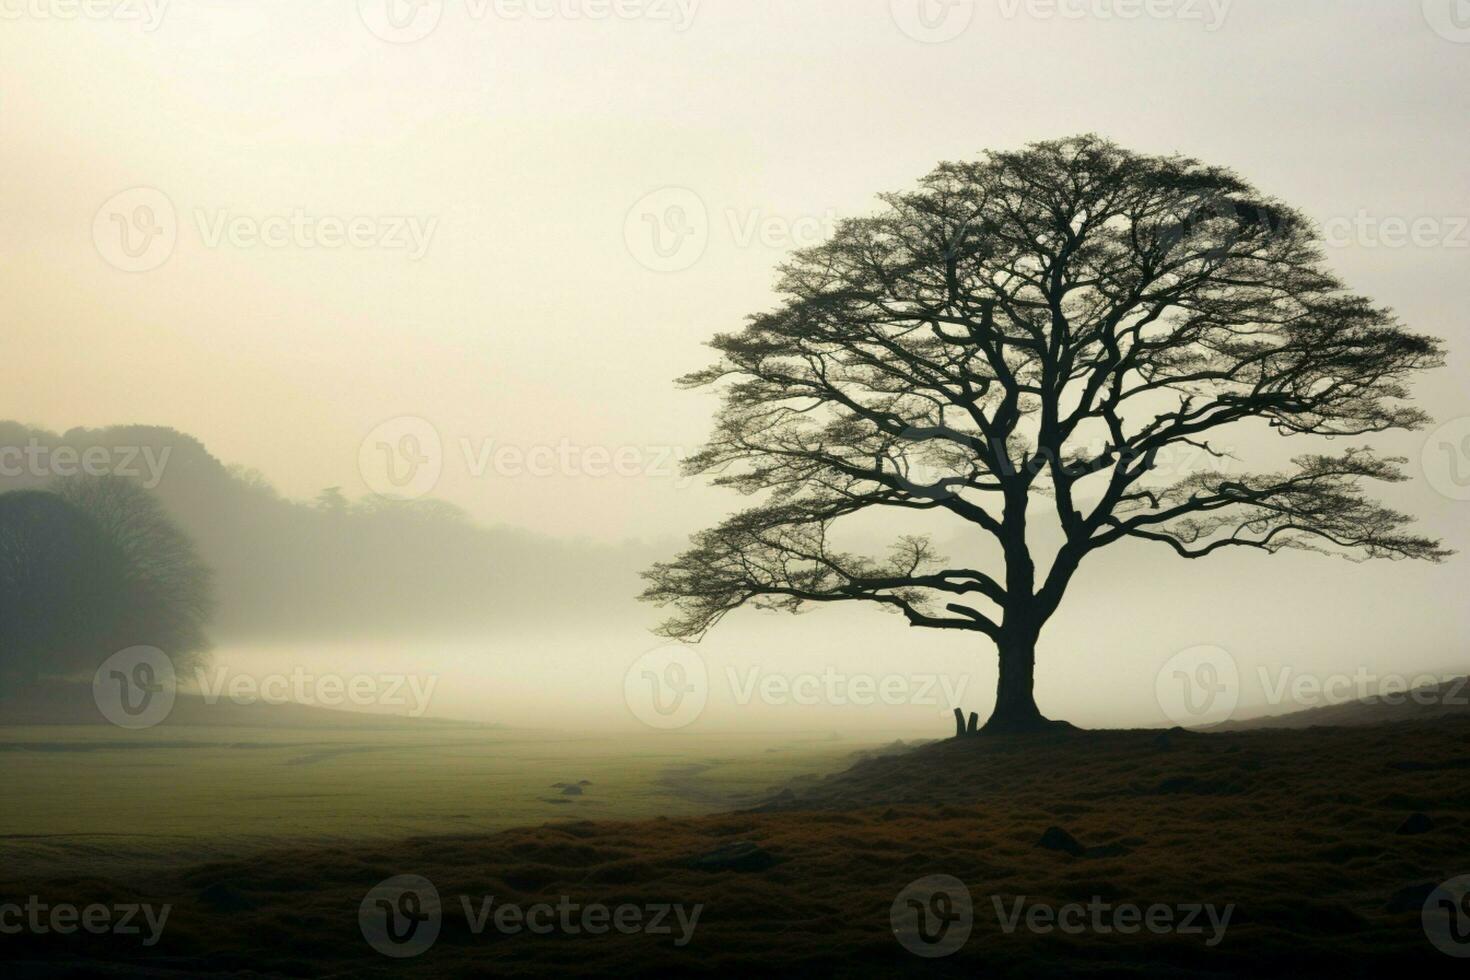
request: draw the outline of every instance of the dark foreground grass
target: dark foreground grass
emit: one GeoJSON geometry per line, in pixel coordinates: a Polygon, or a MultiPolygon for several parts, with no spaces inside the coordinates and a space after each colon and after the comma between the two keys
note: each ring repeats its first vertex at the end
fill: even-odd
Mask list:
{"type": "Polygon", "coordinates": [[[283,851],[241,862],[208,864],[144,881],[72,879],[0,882],[0,901],[173,903],[162,939],[149,949],[135,935],[0,935],[0,948],[22,975],[119,974],[353,976],[400,973],[430,976],[722,973],[999,976],[1306,976],[1451,975],[1466,967],[1430,945],[1419,910],[1430,887],[1470,870],[1470,720],[1448,720],[1364,728],[1210,734],[1111,732],[941,742],[905,754],[872,759],[754,811],[676,820],[552,824],[484,836],[419,838],[386,845],[283,851]],[[679,946],[678,934],[531,934],[471,930],[460,896],[496,904],[703,905],[691,941],[679,946]],[[1234,906],[1224,937],[1213,946],[1208,925],[1198,934],[1005,931],[996,909],[1024,905],[1234,906]],[[359,905],[375,883],[405,873],[431,880],[443,901],[442,931],[430,949],[410,959],[391,960],[370,947],[359,930],[359,905]],[[909,882],[933,874],[951,875],[966,884],[974,902],[973,932],[962,948],[943,959],[920,959],[894,940],[889,907],[909,882]],[[691,867],[689,859],[737,842],[756,844],[751,871],[691,867]],[[1061,827],[1094,856],[1080,856],[1036,846],[1048,828],[1061,827]],[[1428,816],[1432,829],[1412,835],[1397,831],[1416,812],[1428,816]]]}

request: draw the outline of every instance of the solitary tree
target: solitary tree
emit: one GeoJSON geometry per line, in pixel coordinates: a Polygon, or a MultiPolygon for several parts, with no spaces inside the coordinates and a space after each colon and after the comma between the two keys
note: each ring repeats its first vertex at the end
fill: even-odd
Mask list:
{"type": "Polygon", "coordinates": [[[1310,225],[1296,211],[1262,196],[1230,171],[1185,158],[1136,155],[1098,137],[1084,136],[939,166],[913,192],[885,195],[882,214],[842,222],[828,243],[796,253],[778,279],[784,303],[712,342],[722,360],[681,380],[686,387],[722,383],[723,403],[711,441],[686,465],[746,494],[768,493],[761,503],[694,537],[690,551],[650,569],[644,598],[675,609],[660,633],[696,641],[729,612],[744,605],[798,611],[812,603],[867,601],[903,615],[912,626],[980,633],[996,646],[999,658],[998,698],[985,731],[1024,731],[1048,726],[1033,700],[1033,673],[1037,638],[1087,555],[1127,538],[1160,543],[1191,559],[1231,548],[1320,550],[1355,558],[1444,558],[1439,542],[1406,531],[1409,518],[1364,496],[1362,480],[1400,481],[1403,461],[1360,448],[1297,456],[1285,472],[1235,473],[1219,430],[1253,421],[1288,436],[1352,436],[1421,426],[1427,416],[1403,404],[1410,376],[1443,362],[1438,340],[1402,329],[1390,312],[1346,290],[1325,268],[1310,225]],[[993,568],[952,567],[924,536],[901,536],[885,559],[847,553],[833,543],[833,524],[845,517],[880,507],[924,511],[961,521],[989,545],[993,568]],[[1163,461],[1183,448],[1211,461],[1207,472],[1169,476],[1163,461]],[[1045,555],[1032,525],[1039,512],[1053,516],[1045,555]]]}

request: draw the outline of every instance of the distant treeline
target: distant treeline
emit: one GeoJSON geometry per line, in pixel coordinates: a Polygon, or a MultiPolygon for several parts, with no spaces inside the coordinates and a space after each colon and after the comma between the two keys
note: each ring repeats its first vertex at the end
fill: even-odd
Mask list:
{"type": "Polygon", "coordinates": [[[500,627],[595,624],[607,616],[637,616],[638,572],[651,552],[636,546],[614,547],[559,540],[521,530],[476,525],[457,507],[438,501],[390,502],[372,496],[353,500],[336,488],[325,488],[312,502],[285,499],[258,473],[223,464],[192,436],[165,427],[125,426],[54,433],[11,422],[0,422],[0,492],[50,487],[69,474],[105,473],[123,477],[150,491],[193,540],[213,574],[217,607],[211,630],[216,641],[234,639],[351,638],[389,634],[456,635],[500,627]]]}

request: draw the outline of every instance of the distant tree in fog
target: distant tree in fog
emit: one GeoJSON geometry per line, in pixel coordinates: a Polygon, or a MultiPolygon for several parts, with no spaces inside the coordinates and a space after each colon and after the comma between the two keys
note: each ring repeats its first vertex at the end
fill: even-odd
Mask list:
{"type": "Polygon", "coordinates": [[[135,483],[119,477],[79,477],[58,481],[50,491],[19,491],[0,495],[0,685],[20,686],[42,677],[90,672],[110,654],[129,646],[148,645],[165,650],[182,668],[208,648],[205,627],[211,607],[210,575],[187,536],[165,514],[154,496],[135,483]]]}
{"type": "MultiPolygon", "coordinates": [[[[676,609],[663,634],[696,641],[730,611],[746,605],[797,612],[814,603],[863,601],[903,615],[912,626],[979,633],[999,651],[999,686],[988,732],[1046,728],[1033,698],[1036,641],[1085,557],[1124,540],[1160,543],[1190,559],[1232,548],[1319,550],[1361,558],[1443,559],[1440,542],[1406,531],[1409,518],[1364,496],[1363,480],[1400,481],[1402,461],[1358,447],[1300,455],[1282,472],[1237,473],[1216,438],[1225,427],[1251,422],[1285,436],[1349,437],[1421,426],[1427,416],[1402,404],[1410,377],[1443,362],[1440,342],[1402,328],[1390,312],[1354,294],[1325,269],[1309,223],[1296,212],[1259,194],[1232,172],[1185,158],[1141,156],[1089,135],[939,166],[912,192],[886,195],[883,214],[842,222],[830,242],[795,254],[779,281],[784,304],[713,342],[721,362],[682,380],[686,386],[723,385],[723,403],[710,444],[688,462],[689,469],[765,501],[694,537],[691,550],[650,570],[644,598],[676,609]],[[987,568],[953,567],[923,535],[899,536],[886,559],[847,553],[834,541],[833,526],[847,516],[887,507],[960,521],[989,556],[987,568]],[[1204,472],[1170,473],[1165,460],[1183,447],[1211,462],[1204,472]],[[1061,543],[1053,553],[1036,554],[1036,519],[1045,517],[1061,543]]],[[[1139,612],[1145,616],[1151,599],[1140,589],[1139,612]]]]}

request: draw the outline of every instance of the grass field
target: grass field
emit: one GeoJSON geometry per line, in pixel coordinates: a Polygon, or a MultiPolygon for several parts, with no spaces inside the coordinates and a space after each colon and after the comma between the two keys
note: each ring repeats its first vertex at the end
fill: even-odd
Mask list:
{"type": "Polygon", "coordinates": [[[236,857],[283,845],[324,844],[436,834],[476,834],[558,819],[641,819],[660,815],[683,816],[742,806],[788,780],[844,768],[868,742],[813,736],[574,735],[467,725],[408,723],[366,729],[163,726],[130,732],[104,725],[0,727],[0,777],[7,801],[0,811],[0,862],[13,873],[29,876],[87,872],[121,874],[236,857]]]}
{"type": "MultiPolygon", "coordinates": [[[[672,749],[667,741],[527,740],[516,733],[442,733],[423,742],[356,735],[334,743],[298,743],[287,738],[141,749],[58,749],[58,732],[27,732],[31,748],[6,750],[26,792],[54,802],[6,810],[7,825],[96,833],[104,804],[133,820],[166,819],[169,840],[207,852],[212,832],[280,844],[246,856],[112,876],[97,868],[0,881],[0,899],[19,900],[29,888],[52,900],[172,902],[173,918],[155,949],[115,936],[24,935],[10,941],[13,954],[41,975],[113,965],[163,976],[252,970],[290,976],[408,972],[426,976],[492,973],[705,971],[750,967],[843,974],[885,974],[925,965],[945,975],[1374,975],[1390,968],[1426,971],[1458,965],[1428,943],[1419,910],[1434,884],[1469,871],[1470,794],[1464,784],[1470,731],[1463,719],[1369,728],[1203,735],[1114,732],[940,743],[862,762],[841,775],[811,782],[752,812],[680,816],[753,793],[756,785],[839,760],[847,746],[731,740],[672,749]],[[646,935],[506,935],[476,931],[460,896],[494,896],[499,902],[698,903],[704,914],[690,943],[646,935]],[[1007,903],[1210,903],[1233,910],[1229,928],[1217,944],[1200,935],[1006,932],[990,907],[997,896],[1007,903]],[[443,898],[442,929],[434,946],[411,960],[389,960],[364,943],[358,916],[365,894],[386,877],[424,875],[443,898]],[[910,881],[951,874],[971,890],[974,932],[964,946],[942,960],[921,961],[895,940],[890,908],[910,881]],[[749,868],[700,868],[690,859],[736,841],[757,849],[764,861],[749,868]],[[1075,854],[1037,847],[1045,830],[1062,827],[1090,850],[1075,854]],[[550,782],[592,778],[580,803],[551,804],[550,782]],[[1416,811],[1431,817],[1430,829],[1409,836],[1397,830],[1416,811]],[[80,813],[56,803],[85,785],[80,813]]],[[[177,851],[180,845],[154,840],[139,847],[177,851]]]]}
{"type": "Polygon", "coordinates": [[[118,933],[63,936],[36,930],[0,938],[16,976],[291,976],[665,975],[765,971],[794,975],[1102,977],[1451,975],[1461,965],[1432,942],[1425,917],[1444,883],[1470,874],[1470,719],[1459,717],[1385,725],[1207,734],[1116,731],[950,740],[852,761],[849,743],[761,739],[563,739],[506,731],[322,735],[312,741],[224,732],[206,745],[177,745],[178,731],[150,747],[122,749],[99,736],[34,729],[7,734],[6,764],[22,802],[5,812],[6,825],[81,836],[7,839],[14,862],[0,873],[0,902],[169,906],[171,915],[152,946],[118,933]],[[697,925],[684,934],[555,927],[546,934],[476,920],[486,901],[516,908],[699,909],[697,925]],[[1207,907],[1227,916],[1221,927],[1073,931],[1006,924],[1005,910],[1100,906],[1174,914],[1207,907]],[[965,888],[965,929],[946,956],[930,959],[895,913],[918,884],[943,874],[965,888]],[[423,945],[386,955],[366,923],[383,884],[407,875],[433,885],[431,904],[394,907],[435,922],[423,945]],[[110,821],[162,821],[167,834],[101,838],[104,807],[110,821]],[[593,780],[572,803],[556,803],[552,783],[593,780]],[[843,771],[794,782],[772,797],[760,788],[827,767],[843,771]]]}

